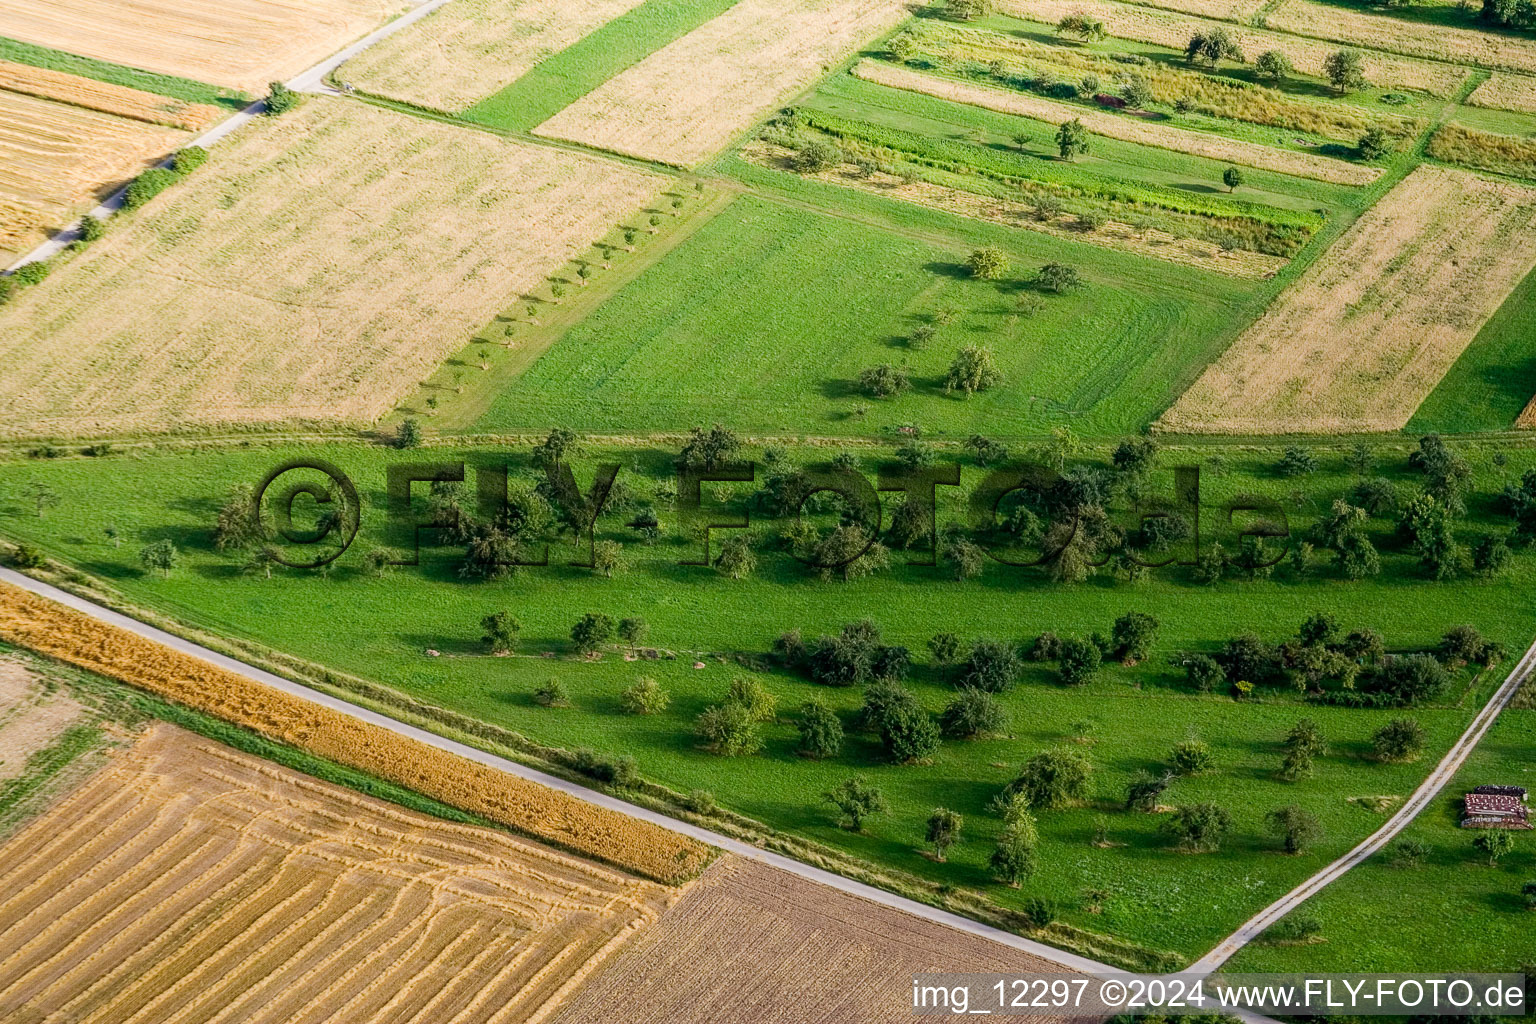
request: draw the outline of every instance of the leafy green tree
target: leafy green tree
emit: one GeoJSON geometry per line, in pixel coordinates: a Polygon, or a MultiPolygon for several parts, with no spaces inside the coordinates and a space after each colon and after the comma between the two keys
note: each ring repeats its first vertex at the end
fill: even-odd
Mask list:
{"type": "Polygon", "coordinates": [[[834,804],[848,822],[848,826],[852,831],[861,832],[866,818],[888,811],[889,805],[881,790],[870,785],[863,776],[853,776],[823,795],[824,801],[834,804]]]}
{"type": "Polygon", "coordinates": [[[171,572],[180,562],[180,553],[175,544],[169,539],[162,539],[146,546],[140,550],[140,560],[147,570],[160,572],[164,578],[168,578],[171,572]]]}
{"type": "Polygon", "coordinates": [[[1043,266],[1036,274],[1035,283],[1040,288],[1058,295],[1081,287],[1082,281],[1076,269],[1066,264],[1052,262],[1043,266]]]}
{"type": "Polygon", "coordinates": [[[1381,568],[1380,556],[1371,542],[1363,533],[1353,533],[1343,537],[1337,550],[1339,567],[1345,578],[1355,581],[1379,575],[1381,568]]]}
{"type": "Polygon", "coordinates": [[[1126,76],[1121,84],[1120,94],[1129,109],[1136,110],[1143,109],[1152,103],[1155,97],[1151,86],[1147,79],[1140,75],[1132,74],[1126,76]]]}
{"type": "Polygon", "coordinates": [[[1186,59],[1191,63],[1204,65],[1213,68],[1224,60],[1240,63],[1244,61],[1244,55],[1241,47],[1225,27],[1216,27],[1198,32],[1191,36],[1185,48],[1186,59]]]}
{"type": "Polygon", "coordinates": [[[839,147],[828,141],[818,139],[805,142],[790,158],[791,167],[798,172],[806,174],[814,174],[823,172],[839,166],[843,161],[845,155],[839,147]]]}
{"type": "Polygon", "coordinates": [[[777,698],[758,680],[745,677],[736,677],[729,685],[725,702],[739,704],[744,707],[755,720],[761,722],[771,722],[777,715],[777,698]]]}
{"type": "Polygon", "coordinates": [[[416,419],[408,417],[401,421],[397,428],[394,440],[394,445],[397,449],[406,450],[418,447],[422,442],[423,437],[420,425],[416,419]]]}
{"type": "Polygon", "coordinates": [[[1154,813],[1160,805],[1160,798],[1177,777],[1172,771],[1166,771],[1159,775],[1155,775],[1142,771],[1134,777],[1127,790],[1126,810],[1147,813],[1154,813]]]}
{"type": "Polygon", "coordinates": [[[620,696],[623,707],[631,714],[642,715],[658,714],[666,710],[670,703],[670,694],[652,677],[640,677],[633,684],[622,691],[620,696]]]}
{"type": "Polygon", "coordinates": [[[1447,579],[1457,574],[1463,561],[1463,551],[1454,534],[1454,522],[1451,510],[1433,494],[1424,492],[1412,499],[1405,508],[1399,523],[1399,533],[1419,557],[1421,566],[1437,580],[1447,579]]]}
{"type": "Polygon", "coordinates": [[[608,539],[594,541],[593,549],[593,569],[607,579],[623,572],[627,566],[622,546],[618,542],[608,539]]]}
{"type": "Polygon", "coordinates": [[[978,345],[967,345],[958,351],[949,368],[945,383],[946,392],[959,391],[967,397],[977,392],[988,390],[1001,382],[1001,376],[990,348],[978,345]]]}
{"type": "Polygon", "coordinates": [[[944,10],[947,16],[958,20],[969,21],[988,16],[993,12],[993,0],[944,0],[944,10]]]}
{"type": "Polygon", "coordinates": [[[953,665],[960,654],[961,642],[958,636],[951,632],[941,632],[933,636],[928,642],[928,649],[935,663],[939,665],[953,665]]]}
{"type": "Polygon", "coordinates": [[[1416,720],[1407,718],[1394,718],[1376,731],[1372,739],[1374,754],[1380,761],[1401,762],[1414,759],[1423,749],[1425,733],[1423,727],[1416,720]]]}
{"type": "Polygon", "coordinates": [[[746,579],[757,569],[757,558],[752,549],[750,540],[746,535],[736,534],[728,538],[722,545],[719,553],[715,560],[715,566],[719,571],[733,579],[746,579]]]}
{"type": "Polygon", "coordinates": [[[1089,134],[1078,117],[1060,125],[1056,134],[1056,142],[1061,159],[1070,161],[1079,155],[1087,154],[1089,147],[1089,134]]]}
{"type": "Polygon", "coordinates": [[[1288,57],[1282,52],[1278,50],[1269,50],[1260,54],[1256,59],[1254,65],[1255,72],[1259,77],[1268,79],[1277,84],[1291,77],[1295,72],[1294,66],[1288,57]]]}
{"type": "Polygon", "coordinates": [[[1536,880],[1531,880],[1523,884],[1521,891],[1522,898],[1525,908],[1529,911],[1536,911],[1536,880]]]}
{"type": "Polygon", "coordinates": [[[1001,705],[991,693],[970,688],[963,688],[954,700],[945,708],[940,717],[940,727],[943,735],[960,739],[969,739],[1005,733],[1007,727],[1007,716],[1001,705]]]}
{"type": "Polygon", "coordinates": [[[1359,159],[1365,161],[1373,161],[1383,158],[1393,151],[1393,140],[1380,126],[1373,126],[1362,134],[1356,145],[1356,154],[1359,159]]]}
{"type": "Polygon", "coordinates": [[[1170,753],[1169,764],[1172,771],[1180,776],[1190,776],[1208,773],[1214,766],[1214,756],[1208,744],[1192,734],[1175,744],[1170,753]]]}
{"type": "Polygon", "coordinates": [[[699,715],[696,724],[696,732],[706,748],[723,756],[741,756],[755,753],[762,748],[760,721],[745,704],[728,700],[723,703],[711,706],[699,715]]]}
{"type": "Polygon", "coordinates": [[[910,388],[910,378],[906,368],[889,364],[880,364],[861,371],[858,377],[858,385],[861,390],[873,397],[884,398],[896,396],[910,388]]]}
{"type": "Polygon", "coordinates": [[[1432,656],[1425,654],[1414,654],[1395,658],[1377,668],[1367,679],[1366,688],[1373,692],[1384,695],[1400,706],[1408,706],[1432,699],[1444,692],[1451,679],[1444,666],[1432,656]]]}
{"type": "Polygon", "coordinates": [[[568,462],[582,451],[583,443],[581,436],[573,430],[558,427],[551,430],[544,440],[534,448],[531,454],[535,464],[547,470],[568,462]]]}
{"type": "Polygon", "coordinates": [[[1513,552],[1503,538],[1490,534],[1483,534],[1474,544],[1472,550],[1472,566],[1475,573],[1482,578],[1493,578],[1506,574],[1513,561],[1513,552]]]}
{"type": "Polygon", "coordinates": [[[572,627],[571,636],[573,643],[578,651],[585,654],[594,652],[611,639],[615,630],[615,624],[612,618],[604,613],[588,613],[583,615],[572,627]]]}
{"type": "Polygon", "coordinates": [[[1363,60],[1359,52],[1351,49],[1340,49],[1329,54],[1324,63],[1325,76],[1336,90],[1342,94],[1360,90],[1366,86],[1363,60]]]}
{"type": "Polygon", "coordinates": [[[936,861],[945,862],[947,850],[959,839],[964,820],[960,814],[942,807],[936,807],[930,815],[926,824],[925,839],[934,848],[936,861]]]}
{"type": "Polygon", "coordinates": [[[1473,847],[1487,857],[1489,866],[1496,867],[1499,860],[1505,855],[1513,850],[1515,844],[1511,833],[1501,829],[1490,829],[1482,832],[1472,840],[1473,847]]]}
{"type": "Polygon", "coordinates": [[[221,552],[245,548],[263,537],[254,500],[254,491],[249,485],[241,484],[231,488],[217,516],[213,537],[215,549],[221,552]]]}
{"type": "Polygon", "coordinates": [[[1244,176],[1242,171],[1238,168],[1234,166],[1229,166],[1223,173],[1223,182],[1228,187],[1229,192],[1233,192],[1244,183],[1244,176]]]}
{"type": "Polygon", "coordinates": [[[999,247],[991,246],[972,251],[965,262],[971,276],[979,280],[999,280],[1008,272],[1011,262],[1006,252],[999,247]]]}
{"type": "Polygon", "coordinates": [[[1123,664],[1130,665],[1143,661],[1149,655],[1160,624],[1155,617],[1143,612],[1131,612],[1119,617],[1112,626],[1111,643],[1114,654],[1123,664]]]}
{"type": "Polygon", "coordinates": [[[1006,795],[1021,794],[1031,807],[1047,810],[1066,808],[1085,799],[1093,768],[1086,757],[1077,751],[1062,748],[1038,753],[1025,762],[1018,775],[1005,790],[1006,795]]]}
{"type": "Polygon", "coordinates": [[[517,540],[496,526],[487,524],[475,524],[465,548],[465,557],[458,574],[463,578],[490,581],[501,580],[512,576],[516,571],[521,549],[517,540]]]}
{"type": "Polygon", "coordinates": [[[1322,823],[1317,816],[1295,804],[1269,811],[1265,819],[1269,831],[1280,839],[1287,854],[1296,855],[1323,835],[1322,823]]]}
{"type": "Polygon", "coordinates": [[[1196,654],[1187,657],[1184,661],[1187,679],[1191,685],[1202,692],[1212,692],[1226,682],[1226,673],[1220,664],[1213,658],[1208,655],[1196,654]]]}
{"type": "Polygon", "coordinates": [[[1103,40],[1107,34],[1103,22],[1079,12],[1073,12],[1060,19],[1055,28],[1056,34],[1073,36],[1085,42],[1103,40]]]}
{"type": "Polygon", "coordinates": [[[550,708],[570,706],[571,702],[568,691],[562,682],[556,678],[551,678],[535,689],[533,695],[535,702],[541,706],[550,708]]]}
{"type": "Polygon", "coordinates": [[[618,636],[622,642],[631,646],[637,646],[642,642],[648,630],[648,624],[643,617],[634,616],[624,618],[619,621],[617,628],[618,636]]]}
{"type": "Polygon", "coordinates": [[[1102,664],[1102,655],[1098,647],[1089,640],[1074,638],[1067,638],[1062,641],[1058,664],[1059,673],[1063,682],[1068,685],[1077,685],[1088,682],[1096,675],[1102,664]]]}
{"type": "Polygon", "coordinates": [[[1038,868],[1038,835],[1033,818],[1027,811],[1020,811],[1000,835],[989,860],[989,866],[996,879],[1016,888],[1038,868]]]}
{"type": "Polygon", "coordinates": [[[799,753],[818,760],[834,757],[840,752],[844,739],[844,731],[841,721],[833,710],[821,700],[813,699],[803,703],[798,726],[800,734],[799,753]]]}
{"type": "Polygon", "coordinates": [[[1217,850],[1232,827],[1231,814],[1224,808],[1209,801],[1176,807],[1162,822],[1161,830],[1178,843],[1181,848],[1191,852],[1204,852],[1217,850]]]}
{"type": "Polygon", "coordinates": [[[521,627],[520,623],[508,611],[499,611],[482,617],[480,624],[483,631],[481,641],[493,655],[510,654],[515,648],[521,627]]]}
{"type": "Polygon", "coordinates": [[[269,92],[265,102],[264,113],[270,116],[276,116],[287,112],[297,105],[300,99],[299,94],[287,87],[284,83],[276,81],[269,83],[269,92]]]}
{"type": "Polygon", "coordinates": [[[833,529],[817,541],[812,552],[812,562],[820,567],[822,579],[840,578],[844,583],[883,571],[889,567],[889,553],[883,544],[871,540],[869,532],[861,526],[853,523],[846,523],[833,529]]]}
{"type": "Polygon", "coordinates": [[[708,429],[696,427],[692,429],[690,437],[681,450],[679,458],[684,465],[691,468],[714,469],[736,457],[741,447],[741,442],[736,433],[718,424],[708,429]]]}
{"type": "Polygon", "coordinates": [[[1286,448],[1276,467],[1282,476],[1295,477],[1312,474],[1317,468],[1317,463],[1315,458],[1307,449],[1293,445],[1286,448]]]}
{"type": "Polygon", "coordinates": [[[960,679],[961,685],[972,689],[993,693],[1004,692],[1014,684],[1022,667],[1018,654],[1013,645],[1005,641],[989,638],[980,638],[973,643],[965,661],[961,665],[960,679]]]}

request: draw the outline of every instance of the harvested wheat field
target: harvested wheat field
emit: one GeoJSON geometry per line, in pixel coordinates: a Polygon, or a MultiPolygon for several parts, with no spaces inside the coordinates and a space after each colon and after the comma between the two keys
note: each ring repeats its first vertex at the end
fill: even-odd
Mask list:
{"type": "Polygon", "coordinates": [[[0,90],[43,98],[144,122],[192,131],[204,129],[224,117],[227,112],[217,106],[188,103],[156,94],[58,71],[0,60],[0,90]]]}
{"type": "Polygon", "coordinates": [[[188,136],[175,130],[0,89],[0,262],[43,241],[48,230],[66,224],[83,205],[91,204],[179,146],[188,136]]]}
{"type": "Polygon", "coordinates": [[[49,279],[0,311],[0,346],[12,385],[0,400],[4,431],[63,435],[282,422],[369,423],[388,410],[501,309],[637,208],[666,183],[658,176],[548,147],[519,145],[488,134],[383,111],[365,104],[317,97],[282,119],[262,119],[215,149],[213,159],[192,178],[159,196],[49,279]]]}
{"type": "MultiPolygon", "coordinates": [[[[1283,52],[1301,73],[1322,77],[1324,61],[1339,46],[1322,41],[1238,25],[1223,24],[1190,16],[1105,0],[1000,0],[999,9],[1019,17],[1054,24],[1069,13],[1082,12],[1102,21],[1109,35],[1152,43],[1182,51],[1193,33],[1223,26],[1250,56],[1272,49],[1283,52]]],[[[1362,52],[1366,76],[1373,85],[1420,90],[1439,96],[1451,95],[1468,74],[1464,69],[1367,50],[1362,52]]],[[[1329,18],[1342,9],[1329,7],[1329,18]]]]}
{"type": "Polygon", "coordinates": [[[1470,105],[1536,114],[1536,77],[1499,72],[1494,72],[1469,95],[1466,101],[1470,105]]]}
{"type": "Polygon", "coordinates": [[[17,777],[25,767],[29,757],[47,747],[72,726],[86,720],[86,709],[57,689],[50,692],[28,668],[9,658],[0,658],[0,782],[17,777]]]}
{"type": "Polygon", "coordinates": [[[541,61],[638,5],[643,0],[568,0],[557,5],[546,0],[453,0],[408,28],[384,40],[347,62],[337,75],[363,91],[439,111],[457,113],[512,83],[541,61]]]}
{"type": "Polygon", "coordinates": [[[536,128],[534,133],[668,164],[690,167],[726,147],[738,133],[792,96],[850,50],[901,22],[910,13],[904,0],[740,0],[732,8],[624,71],[536,128]]]}
{"type": "Polygon", "coordinates": [[[911,1013],[911,975],[918,972],[1063,972],[1064,968],[983,938],[957,931],[822,885],[759,862],[729,856],[712,867],[670,911],[601,970],[551,1020],[551,1024],[591,1024],[602,1020],[631,1024],[885,1024],[922,1020],[911,1013]]]}
{"type": "Polygon", "coordinates": [[[1513,34],[1406,20],[1387,14],[1376,14],[1340,5],[1309,0],[1284,0],[1265,16],[1265,24],[1274,29],[1299,33],[1347,44],[1384,49],[1415,56],[1514,71],[1536,72],[1536,39],[1513,34]]]}
{"type": "Polygon", "coordinates": [[[531,1022],[545,1019],[589,973],[652,925],[678,892],[511,836],[433,819],[282,768],[170,726],[160,724],[0,848],[0,1019],[112,1024],[225,1019],[255,1024],[339,1021],[531,1022]]]}
{"type": "Polygon", "coordinates": [[[1057,124],[1078,119],[1089,132],[1126,141],[1242,165],[1345,185],[1367,185],[1381,175],[1381,168],[1366,167],[1328,158],[1152,123],[1060,103],[1033,94],[1009,91],[938,77],[881,62],[865,60],[853,69],[856,76],[879,84],[1057,124]]]}
{"type": "Polygon", "coordinates": [[[1463,172],[1422,165],[1368,211],[1215,362],[1158,422],[1166,430],[1252,434],[1396,430],[1402,428],[1482,326],[1536,262],[1536,190],[1463,172]]]}
{"type": "Polygon", "coordinates": [[[404,0],[222,0],[218,4],[192,0],[0,0],[0,22],[7,37],[153,72],[189,78],[261,95],[270,81],[286,79],[315,64],[406,7],[404,0]]]}
{"type": "Polygon", "coordinates": [[[1514,425],[1518,429],[1527,429],[1536,428],[1536,397],[1533,397],[1517,418],[1514,425]]]}
{"type": "Polygon", "coordinates": [[[386,780],[539,839],[662,882],[679,883],[693,878],[708,864],[712,849],[693,839],[422,743],[386,728],[266,686],[198,658],[174,650],[8,584],[0,583],[0,639],[166,698],[283,743],[386,780]]]}
{"type": "Polygon", "coordinates": [[[1147,5],[1213,19],[1241,22],[1247,22],[1267,5],[1267,0],[1158,0],[1147,5]]]}

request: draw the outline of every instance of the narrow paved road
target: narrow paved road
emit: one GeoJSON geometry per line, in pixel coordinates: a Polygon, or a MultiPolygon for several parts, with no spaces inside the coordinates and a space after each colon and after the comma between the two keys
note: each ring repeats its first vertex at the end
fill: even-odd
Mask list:
{"type": "Polygon", "coordinates": [[[1515,666],[1507,678],[1432,772],[1395,814],[1378,830],[1342,857],[1331,863],[1255,916],[1187,969],[1192,972],[1206,973],[1214,971],[1266,929],[1355,866],[1382,849],[1434,800],[1450,781],[1536,666],[1536,644],[1532,645],[1515,666]]]}

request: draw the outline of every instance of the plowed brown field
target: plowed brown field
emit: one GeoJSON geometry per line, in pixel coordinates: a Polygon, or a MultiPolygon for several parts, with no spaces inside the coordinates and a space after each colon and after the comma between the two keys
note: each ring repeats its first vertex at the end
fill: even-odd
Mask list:
{"type": "Polygon", "coordinates": [[[0,349],[9,385],[0,397],[0,433],[72,434],[170,430],[217,424],[373,421],[413,389],[497,313],[635,210],[666,183],[657,175],[545,146],[532,146],[347,100],[313,97],[281,119],[262,118],[219,146],[206,166],[129,217],[62,269],[0,310],[0,349]]]}
{"type": "Polygon", "coordinates": [[[285,80],[325,58],[407,6],[404,0],[197,0],[0,0],[0,25],[7,37],[159,73],[184,77],[261,94],[272,80],[285,80]]]}
{"type": "Polygon", "coordinates": [[[1010,948],[813,882],[769,865],[730,856],[715,864],[671,910],[590,980],[549,1024],[589,1024],[621,1021],[625,1024],[894,1024],[935,1019],[911,1014],[911,975],[920,972],[1061,972],[1066,969],[1010,948]]]}
{"type": "Polygon", "coordinates": [[[1200,432],[1256,434],[1396,430],[1402,428],[1487,320],[1536,263],[1536,189],[1423,164],[1366,213],[1213,364],[1158,422],[1166,429],[1200,432]]]}
{"type": "Polygon", "coordinates": [[[187,137],[183,132],[0,89],[0,263],[42,241],[48,229],[65,225],[83,205],[95,201],[174,149],[187,137]]]}
{"type": "Polygon", "coordinates": [[[828,63],[901,21],[910,13],[904,0],[740,0],[724,13],[645,58],[540,125],[534,133],[668,164],[690,167],[725,147],[737,134],[819,76],[828,63]]]}
{"type": "Polygon", "coordinates": [[[0,848],[0,1020],[102,1024],[219,1021],[265,1024],[404,1022],[533,1022],[545,1019],[588,974],[654,922],[677,892],[505,834],[442,822],[287,770],[167,725],[160,725],[0,848]]]}

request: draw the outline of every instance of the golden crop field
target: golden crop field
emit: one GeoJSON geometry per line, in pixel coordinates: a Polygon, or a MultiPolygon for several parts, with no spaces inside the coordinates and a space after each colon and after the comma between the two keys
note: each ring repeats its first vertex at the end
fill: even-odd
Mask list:
{"type": "Polygon", "coordinates": [[[910,13],[904,0],[739,0],[732,8],[629,68],[537,127],[534,133],[686,168],[725,148],[743,130],[819,76],[827,66],[863,42],[896,25],[910,13]]]}
{"type": "Polygon", "coordinates": [[[549,1024],[591,1024],[602,1020],[635,1024],[804,1024],[808,1021],[835,1021],[841,1024],[905,1024],[913,1019],[909,976],[921,972],[1063,972],[1062,968],[1006,946],[885,907],[755,861],[728,856],[716,864],[659,921],[570,999],[549,1024]]]}
{"type": "Polygon", "coordinates": [[[1536,397],[1533,397],[1517,418],[1515,424],[1516,428],[1525,429],[1536,428],[1536,397]]]}
{"type": "Polygon", "coordinates": [[[678,892],[499,832],[443,822],[288,770],[162,723],[0,847],[0,1020],[68,1020],[76,1024],[232,1020],[253,1024],[426,1021],[461,1024],[542,1020],[590,974],[652,925],[678,892]]]}
{"type": "Polygon", "coordinates": [[[929,75],[882,62],[865,60],[855,67],[854,75],[880,84],[1057,124],[1078,119],[1090,133],[1241,165],[1347,185],[1367,185],[1381,175],[1381,169],[1196,131],[1190,131],[1057,102],[1032,94],[998,89],[929,75]]]}
{"type": "Polygon", "coordinates": [[[1265,16],[1265,24],[1277,30],[1300,33],[1352,45],[1381,48],[1415,56],[1514,71],[1536,72],[1536,39],[1515,34],[1413,21],[1336,4],[1323,4],[1313,0],[1284,0],[1265,16]]]}
{"type": "MultiPolygon", "coordinates": [[[[998,8],[1016,16],[1053,24],[1069,13],[1082,12],[1102,21],[1110,35],[1182,50],[1194,33],[1217,27],[1218,23],[1190,16],[1105,0],[1001,0],[998,8]]],[[[1371,51],[1362,51],[1367,80],[1377,86],[1423,90],[1437,96],[1449,96],[1468,74],[1459,68],[1371,51]]],[[[1251,58],[1270,48],[1284,53],[1299,71],[1321,77],[1326,56],[1338,49],[1337,44],[1238,25],[1222,24],[1251,58]]],[[[1343,10],[1329,6],[1327,18],[1343,10]]]]}
{"type": "Polygon", "coordinates": [[[15,587],[0,582],[0,639],[124,682],[327,759],[350,766],[529,835],[659,881],[677,884],[693,877],[709,862],[711,848],[668,830],[446,752],[234,674],[205,661],[162,646],[15,587]]]}
{"type": "Polygon", "coordinates": [[[7,37],[159,73],[185,77],[262,95],[270,81],[285,80],[315,64],[406,7],[404,0],[221,0],[217,3],[183,0],[0,0],[0,22],[7,37]]]}
{"type": "Polygon", "coordinates": [[[86,716],[85,708],[57,689],[47,690],[28,668],[9,658],[0,657],[0,782],[20,775],[30,756],[47,747],[59,736],[86,716]]]}
{"type": "Polygon", "coordinates": [[[1495,71],[1469,95],[1466,102],[1472,105],[1528,113],[1536,113],[1536,77],[1495,71]]]}
{"type": "Polygon", "coordinates": [[[1247,22],[1267,5],[1267,0],[1156,0],[1151,6],[1214,19],[1241,22],[1247,22]]]}
{"type": "Polygon", "coordinates": [[[127,87],[78,76],[64,72],[0,60],[0,90],[43,98],[149,123],[195,131],[205,128],[226,116],[226,111],[213,105],[193,104],[127,87]]]}
{"type": "Polygon", "coordinates": [[[0,263],[42,242],[48,230],[69,222],[82,206],[90,205],[173,150],[188,136],[175,130],[0,89],[0,263]]]}
{"type": "Polygon", "coordinates": [[[1484,324],[1536,262],[1536,189],[1424,164],[1369,210],[1212,365],[1158,422],[1167,430],[1251,434],[1400,430],[1484,324]]]}
{"type": "Polygon", "coordinates": [[[489,134],[387,111],[358,102],[314,96],[284,118],[262,118],[219,146],[205,167],[128,217],[59,271],[0,310],[0,350],[12,385],[0,400],[0,432],[65,436],[227,424],[318,422],[367,424],[393,407],[498,312],[632,212],[666,183],[660,176],[553,148],[518,144],[489,134]]]}
{"type": "Polygon", "coordinates": [[[638,5],[643,0],[565,0],[557,5],[546,0],[454,0],[404,30],[389,37],[345,63],[337,75],[362,91],[453,114],[502,89],[541,61],[638,5]]]}

